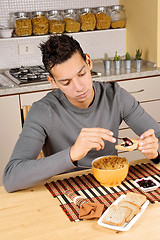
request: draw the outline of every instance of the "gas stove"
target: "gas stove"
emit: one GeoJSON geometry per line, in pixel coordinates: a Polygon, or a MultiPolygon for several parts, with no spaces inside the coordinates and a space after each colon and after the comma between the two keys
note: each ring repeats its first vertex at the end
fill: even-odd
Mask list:
{"type": "MultiPolygon", "coordinates": [[[[49,73],[48,73],[43,65],[39,65],[35,66],[31,66],[27,67],[22,66],[19,68],[12,68],[9,70],[4,72],[5,75],[15,83],[19,85],[37,84],[47,82],[47,75],[49,75],[49,73]]],[[[91,75],[95,77],[101,76],[101,73],[95,72],[96,71],[91,71],[91,75]]]]}
{"type": "Polygon", "coordinates": [[[44,66],[43,65],[39,65],[37,66],[32,66],[26,67],[22,66],[19,68],[11,68],[10,70],[6,71],[5,70],[5,75],[11,79],[14,82],[19,85],[29,84],[34,83],[47,82],[47,75],[50,74],[46,71],[44,66]]]}

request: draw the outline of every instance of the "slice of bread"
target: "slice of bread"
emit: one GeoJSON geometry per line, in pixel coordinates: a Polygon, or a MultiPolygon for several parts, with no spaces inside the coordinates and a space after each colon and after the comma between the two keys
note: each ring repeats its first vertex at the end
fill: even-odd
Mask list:
{"type": "Polygon", "coordinates": [[[102,221],[104,223],[117,226],[123,226],[125,224],[126,220],[131,213],[133,211],[127,207],[116,205],[112,205],[109,209],[109,210],[105,216],[104,217],[102,221]]]}
{"type": "Polygon", "coordinates": [[[122,206],[124,206],[130,208],[132,212],[131,213],[128,217],[127,216],[126,222],[129,222],[135,215],[141,211],[141,207],[136,204],[133,203],[128,201],[123,200],[117,205],[122,206]]]}
{"type": "Polygon", "coordinates": [[[143,204],[147,199],[145,195],[132,192],[128,192],[126,195],[125,199],[123,200],[131,202],[139,206],[139,207],[143,205],[143,204]]]}
{"type": "Polygon", "coordinates": [[[128,146],[124,146],[125,142],[120,143],[122,144],[115,145],[115,149],[119,150],[128,151],[132,151],[138,148],[139,140],[131,139],[133,143],[132,145],[128,146]]]}

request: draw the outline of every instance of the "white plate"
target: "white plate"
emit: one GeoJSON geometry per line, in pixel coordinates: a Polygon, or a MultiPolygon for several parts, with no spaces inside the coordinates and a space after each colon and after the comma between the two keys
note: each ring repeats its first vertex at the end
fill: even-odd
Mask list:
{"type": "Polygon", "coordinates": [[[145,178],[137,179],[134,181],[136,186],[142,190],[142,191],[147,192],[153,191],[157,189],[159,186],[160,188],[160,183],[151,177],[143,177],[145,178]],[[156,186],[145,188],[141,187],[137,182],[141,180],[145,179],[143,180],[149,180],[153,181],[153,184],[154,182],[156,186]]]}
{"type": "MultiPolygon", "coordinates": [[[[149,200],[145,200],[147,201],[142,205],[141,210],[139,213],[134,216],[130,222],[126,223],[121,227],[108,224],[103,223],[102,220],[105,215],[106,215],[109,210],[109,208],[107,209],[99,219],[97,222],[99,225],[104,227],[112,229],[118,231],[127,231],[132,227],[142,214],[145,210],[147,207],[149,203],[149,200]]],[[[126,197],[126,195],[122,195],[111,205],[116,205],[126,197]]]]}

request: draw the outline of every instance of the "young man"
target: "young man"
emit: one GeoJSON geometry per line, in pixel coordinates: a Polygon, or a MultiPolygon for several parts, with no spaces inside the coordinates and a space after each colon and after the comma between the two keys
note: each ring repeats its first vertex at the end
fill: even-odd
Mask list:
{"type": "Polygon", "coordinates": [[[10,159],[5,169],[3,178],[4,186],[8,192],[12,192],[32,186],[41,182],[57,174],[79,167],[90,167],[93,159],[99,156],[117,154],[115,147],[116,140],[113,136],[118,136],[118,131],[120,123],[124,120],[131,128],[135,132],[140,136],[139,150],[149,159],[155,159],[159,156],[158,152],[160,136],[160,128],[158,123],[150,116],[145,112],[136,100],[116,83],[108,83],[92,82],[91,74],[92,62],[88,54],[84,54],[78,42],[71,37],[64,35],[59,36],[51,36],[46,43],[41,44],[41,49],[43,57],[43,62],[46,68],[50,73],[48,80],[55,89],[40,100],[34,103],[30,111],[27,116],[24,126],[10,159]],[[44,152],[45,157],[41,159],[37,160],[36,159],[42,147],[44,152]]]}

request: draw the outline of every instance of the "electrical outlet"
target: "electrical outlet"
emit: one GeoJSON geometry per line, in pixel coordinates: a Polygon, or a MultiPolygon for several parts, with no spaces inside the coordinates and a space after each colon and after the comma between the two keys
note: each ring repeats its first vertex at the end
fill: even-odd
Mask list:
{"type": "Polygon", "coordinates": [[[21,55],[34,54],[34,53],[35,48],[34,50],[34,44],[30,43],[25,43],[27,44],[19,44],[18,46],[19,50],[19,54],[21,55]]]}

